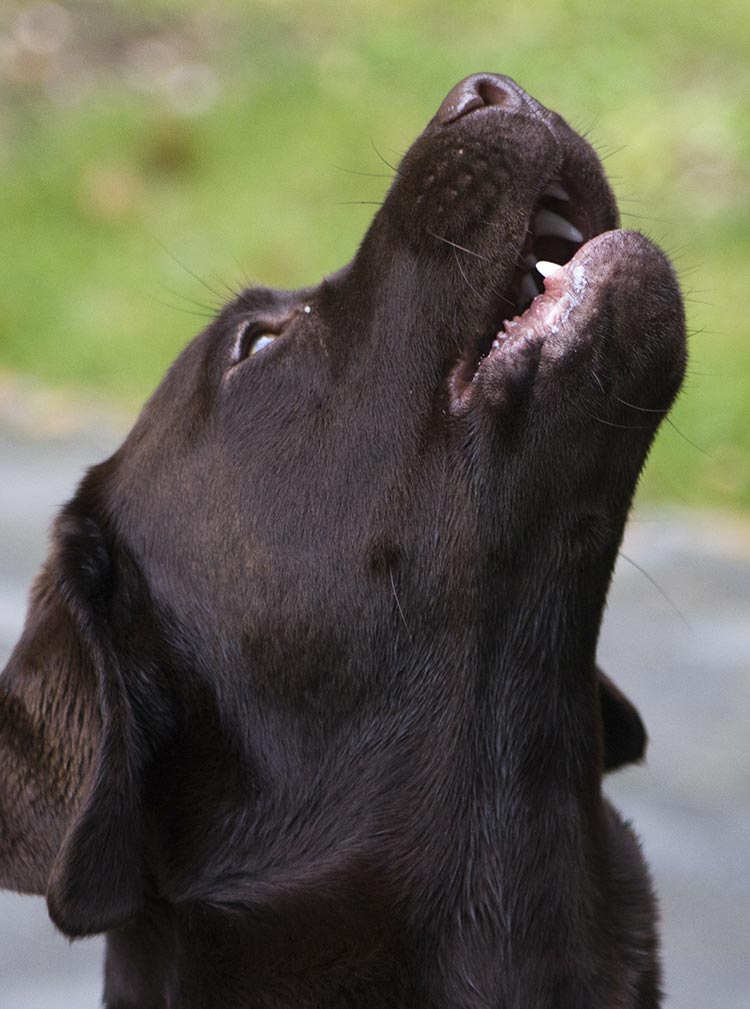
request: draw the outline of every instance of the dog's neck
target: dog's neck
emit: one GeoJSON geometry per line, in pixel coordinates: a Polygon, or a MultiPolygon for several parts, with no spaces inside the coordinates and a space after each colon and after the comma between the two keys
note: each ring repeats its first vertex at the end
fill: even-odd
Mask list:
{"type": "Polygon", "coordinates": [[[429,802],[443,809],[424,808],[422,830],[409,841],[425,854],[415,866],[414,892],[430,892],[434,943],[445,966],[463,945],[489,945],[520,972],[527,954],[529,972],[542,969],[533,962],[540,953],[527,936],[547,936],[547,955],[573,961],[575,942],[584,946],[599,917],[606,844],[606,812],[601,793],[602,733],[594,657],[598,627],[590,615],[601,611],[608,575],[584,580],[561,571],[559,579],[549,578],[541,587],[520,577],[506,598],[493,604],[473,654],[473,668],[465,674],[460,705],[467,713],[454,758],[435,755],[435,761],[446,760],[434,777],[429,802]]]}
{"type": "MultiPolygon", "coordinates": [[[[589,948],[596,921],[604,816],[600,795],[601,745],[593,655],[598,628],[591,623],[592,604],[601,608],[607,579],[560,573],[538,585],[519,567],[509,591],[479,606],[462,668],[438,662],[439,646],[433,646],[434,665],[422,653],[422,677],[400,685],[400,708],[393,712],[393,726],[367,742],[342,765],[334,790],[326,800],[336,815],[318,823],[314,801],[300,796],[301,807],[287,810],[287,816],[317,824],[303,851],[284,831],[272,845],[265,866],[239,865],[192,903],[177,903],[168,914],[168,933],[179,932],[186,946],[183,954],[151,942],[146,924],[111,938],[107,1005],[118,1005],[120,964],[143,960],[143,992],[151,995],[150,978],[193,976],[189,965],[210,950],[228,969],[250,949],[259,965],[271,957],[283,976],[301,974],[346,931],[348,944],[341,968],[352,977],[373,957],[389,962],[403,955],[421,964],[427,989],[434,981],[441,991],[463,990],[469,970],[472,984],[489,991],[503,962],[514,967],[505,973],[530,991],[547,961],[573,964],[581,949],[589,948]],[[276,917],[283,908],[283,935],[276,917]]],[[[232,997],[264,990],[265,971],[250,967],[232,997]]],[[[412,646],[419,651],[420,629],[411,622],[412,646]]]]}

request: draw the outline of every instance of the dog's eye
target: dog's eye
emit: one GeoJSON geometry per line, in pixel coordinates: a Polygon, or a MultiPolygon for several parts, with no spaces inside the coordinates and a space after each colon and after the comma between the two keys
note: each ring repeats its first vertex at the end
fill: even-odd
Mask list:
{"type": "Polygon", "coordinates": [[[278,337],[273,334],[264,333],[259,335],[253,339],[247,352],[247,353],[254,354],[258,352],[275,341],[278,337]]]}
{"type": "Polygon", "coordinates": [[[255,324],[245,321],[237,329],[231,357],[233,364],[238,364],[246,358],[263,350],[277,340],[280,334],[273,332],[261,324],[255,324]]]}

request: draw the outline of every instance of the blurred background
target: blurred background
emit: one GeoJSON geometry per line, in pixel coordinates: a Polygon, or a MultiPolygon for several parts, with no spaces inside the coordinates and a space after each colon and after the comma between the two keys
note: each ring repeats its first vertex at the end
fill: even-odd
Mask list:
{"type": "MultiPolygon", "coordinates": [[[[627,226],[644,231],[668,251],[681,278],[689,314],[691,362],[685,389],[650,458],[612,594],[601,647],[606,667],[640,705],[653,738],[649,767],[616,776],[610,789],[641,831],[663,901],[669,1006],[695,1008],[748,1006],[750,771],[747,717],[750,709],[750,340],[746,291],[750,274],[750,6],[743,0],[719,0],[712,5],[634,0],[608,6],[550,0],[524,3],[274,0],[199,2],[192,0],[79,0],[28,2],[1,1],[0,10],[0,662],[4,661],[22,623],[28,584],[45,551],[45,528],[85,467],[110,452],[177,351],[237,288],[254,281],[289,287],[313,283],[351,257],[392,176],[393,166],[458,79],[479,69],[507,73],[587,135],[604,160],[627,226]]],[[[70,948],[51,931],[41,901],[0,896],[0,1009],[84,1009],[98,1004],[100,946],[96,940],[70,948]]]]}
{"type": "Polygon", "coordinates": [[[231,290],[256,279],[278,286],[307,285],[350,259],[401,154],[429,119],[453,82],[478,69],[502,70],[588,135],[603,157],[627,226],[642,229],[670,252],[681,277],[690,313],[692,364],[686,390],[654,454],[644,486],[649,496],[693,504],[750,507],[750,345],[746,327],[750,242],[750,7],[742,0],[702,4],[640,0],[601,6],[546,0],[524,5],[353,0],[341,5],[309,0],[254,0],[253,4],[154,0],[19,3],[2,0],[0,27],[0,369],[71,391],[94,390],[131,409],[148,393],[177,350],[231,290]]]}

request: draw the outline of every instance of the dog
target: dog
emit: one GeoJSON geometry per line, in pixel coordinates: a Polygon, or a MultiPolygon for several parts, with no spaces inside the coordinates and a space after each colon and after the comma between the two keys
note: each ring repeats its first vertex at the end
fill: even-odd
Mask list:
{"type": "Polygon", "coordinates": [[[656,429],[680,388],[686,360],[683,302],[669,261],[644,235],[618,228],[617,203],[588,143],[507,77],[477,73],[456,85],[405,158],[350,265],[304,291],[245,290],[177,358],[118,452],[90,470],[56,520],[51,553],[32,591],[25,629],[0,680],[0,886],[46,896],[51,919],[69,938],[106,932],[104,1004],[111,1009],[648,1009],[661,1004],[655,897],[635,835],[601,794],[602,773],[642,757],[647,739],[639,713],[595,665],[600,620],[633,492],[656,429]]]}

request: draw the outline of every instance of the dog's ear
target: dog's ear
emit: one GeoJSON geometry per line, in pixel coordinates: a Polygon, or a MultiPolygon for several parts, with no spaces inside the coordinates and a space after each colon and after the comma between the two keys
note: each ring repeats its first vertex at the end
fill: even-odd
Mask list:
{"type": "Polygon", "coordinates": [[[69,937],[103,932],[131,918],[144,903],[142,782],[145,750],[135,712],[148,709],[147,676],[126,667],[120,642],[133,628],[117,631],[118,618],[123,610],[121,575],[114,565],[101,526],[81,512],[74,499],[57,520],[53,552],[33,591],[25,630],[0,680],[0,885],[26,892],[46,893],[50,917],[69,937]]]}
{"type": "Polygon", "coordinates": [[[604,736],[604,770],[608,771],[616,769],[627,764],[640,762],[645,755],[647,743],[647,734],[643,722],[637,709],[606,675],[601,669],[597,667],[597,675],[604,736]]]}

